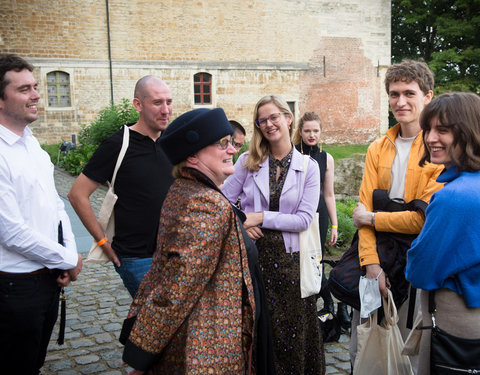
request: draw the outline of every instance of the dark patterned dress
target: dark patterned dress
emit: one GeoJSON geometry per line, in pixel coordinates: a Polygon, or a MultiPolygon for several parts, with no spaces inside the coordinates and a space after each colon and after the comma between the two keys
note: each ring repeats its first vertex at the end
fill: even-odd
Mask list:
{"type": "MultiPolygon", "coordinates": [[[[262,228],[264,237],[256,241],[259,252],[259,261],[262,269],[271,319],[274,345],[274,353],[277,375],[288,374],[296,375],[309,374],[325,374],[325,366],[322,340],[316,310],[316,296],[302,299],[300,294],[299,267],[299,253],[287,253],[285,247],[281,231],[271,230],[262,228]]],[[[285,157],[279,161],[270,156],[269,169],[270,201],[269,210],[279,212],[279,200],[290,164],[292,152],[285,157]],[[281,172],[277,181],[276,176],[277,166],[280,166],[281,172]]]]}

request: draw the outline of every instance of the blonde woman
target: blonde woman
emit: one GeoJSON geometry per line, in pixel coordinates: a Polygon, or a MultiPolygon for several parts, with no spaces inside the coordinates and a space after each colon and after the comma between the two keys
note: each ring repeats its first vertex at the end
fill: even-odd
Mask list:
{"type": "Polygon", "coordinates": [[[259,253],[259,260],[265,283],[273,334],[275,369],[277,374],[323,374],[325,369],[322,342],[316,311],[316,300],[315,296],[302,299],[300,295],[299,272],[299,246],[298,233],[307,229],[311,222],[318,205],[320,185],[319,167],[313,158],[309,158],[307,170],[304,169],[304,156],[293,147],[291,140],[294,117],[287,104],[280,96],[264,96],[256,105],[254,112],[253,134],[249,151],[241,155],[235,165],[235,173],[226,180],[222,190],[231,202],[240,201],[242,210],[246,213],[247,219],[244,224],[248,235],[255,240],[259,253]]]}

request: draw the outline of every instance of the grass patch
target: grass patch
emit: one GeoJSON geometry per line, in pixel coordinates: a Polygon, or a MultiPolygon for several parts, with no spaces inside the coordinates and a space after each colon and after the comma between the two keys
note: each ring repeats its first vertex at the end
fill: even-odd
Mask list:
{"type": "MultiPolygon", "coordinates": [[[[362,155],[366,154],[369,145],[336,144],[332,144],[328,145],[322,145],[322,149],[331,154],[335,161],[346,158],[353,157],[357,155],[362,155]]],[[[249,146],[249,141],[246,141],[244,145],[234,157],[234,163],[242,153],[248,150],[249,146]]]]}
{"type": "Polygon", "coordinates": [[[322,149],[331,154],[335,161],[346,158],[350,157],[354,154],[366,154],[369,145],[350,145],[332,144],[330,145],[322,145],[322,149]]]}

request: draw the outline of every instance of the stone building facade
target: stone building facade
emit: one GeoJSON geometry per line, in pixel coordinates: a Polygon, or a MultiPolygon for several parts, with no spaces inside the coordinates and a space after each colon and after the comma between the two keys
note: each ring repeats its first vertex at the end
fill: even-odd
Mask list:
{"type": "Polygon", "coordinates": [[[67,140],[95,118],[98,112],[113,100],[116,105],[124,98],[132,99],[135,82],[142,76],[152,74],[159,76],[171,87],[174,100],[174,118],[187,110],[199,107],[223,107],[229,118],[239,121],[251,132],[253,108],[259,98],[267,94],[280,94],[290,103],[297,117],[305,111],[316,111],[323,120],[323,142],[328,143],[369,143],[388,128],[388,102],[383,86],[384,73],[390,62],[390,0],[194,0],[0,0],[0,51],[20,54],[36,66],[35,74],[42,98],[39,108],[40,118],[30,127],[42,142],[49,143],[67,140]],[[203,104],[195,101],[195,81],[200,76],[211,80],[208,84],[210,92],[203,104]]]}

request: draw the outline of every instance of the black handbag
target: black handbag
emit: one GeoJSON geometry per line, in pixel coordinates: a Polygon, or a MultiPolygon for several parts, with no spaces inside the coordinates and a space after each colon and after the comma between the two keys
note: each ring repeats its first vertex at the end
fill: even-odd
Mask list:
{"type": "Polygon", "coordinates": [[[434,299],[435,291],[430,291],[429,296],[429,312],[432,318],[432,327],[421,327],[427,329],[431,328],[431,342],[430,369],[431,375],[478,374],[480,374],[480,338],[476,339],[461,338],[450,334],[440,328],[436,325],[435,316],[436,308],[434,299]]]}
{"type": "Polygon", "coordinates": [[[342,333],[341,325],[339,320],[335,313],[325,308],[317,312],[317,314],[319,319],[321,335],[324,343],[334,342],[338,342],[339,339],[342,333]]]}

